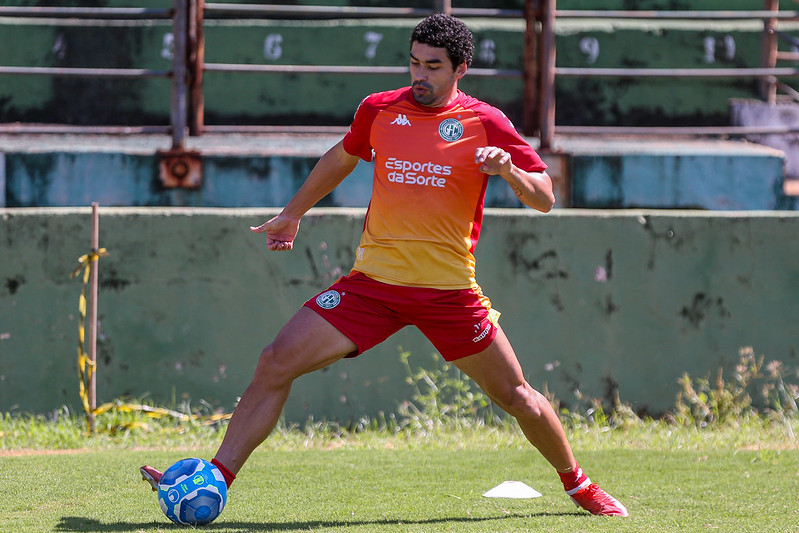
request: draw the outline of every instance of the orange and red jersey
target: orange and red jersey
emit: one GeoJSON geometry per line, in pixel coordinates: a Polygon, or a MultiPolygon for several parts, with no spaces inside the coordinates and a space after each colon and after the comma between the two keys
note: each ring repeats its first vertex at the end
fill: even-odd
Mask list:
{"type": "Polygon", "coordinates": [[[474,160],[475,149],[486,146],[497,146],[509,152],[515,165],[528,172],[542,172],[547,168],[538,155],[516,131],[508,118],[497,109],[459,91],[457,98],[445,107],[427,107],[416,103],[409,87],[396,90],[372,94],[361,103],[343,143],[345,151],[366,161],[374,161],[373,191],[353,269],[381,282],[398,285],[444,289],[461,289],[476,287],[474,253],[481,227],[488,176],[480,171],[474,160]]]}

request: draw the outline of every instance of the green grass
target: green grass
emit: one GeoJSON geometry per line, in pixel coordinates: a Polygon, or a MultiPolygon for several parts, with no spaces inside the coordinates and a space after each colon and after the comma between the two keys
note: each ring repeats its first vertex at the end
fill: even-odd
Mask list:
{"type": "MultiPolygon", "coordinates": [[[[277,531],[438,532],[706,531],[799,533],[799,453],[796,373],[745,350],[731,379],[681,379],[682,392],[673,411],[657,419],[639,416],[617,400],[612,407],[588,398],[578,410],[558,409],[578,459],[590,477],[629,507],[629,519],[594,517],[576,508],[564,494],[554,471],[527,442],[514,424],[494,413],[489,402],[450,365],[423,371],[407,370],[417,393],[391,416],[360,420],[345,427],[333,422],[310,421],[301,428],[282,424],[251,457],[230,492],[227,508],[217,521],[201,529],[222,532],[277,531]],[[481,494],[505,480],[523,481],[544,495],[532,500],[487,499],[481,494]],[[761,391],[760,406],[755,408],[749,390],[761,391]]],[[[200,418],[211,410],[207,405],[198,412],[182,405],[170,416],[155,418],[144,413],[113,409],[97,417],[97,432],[88,435],[85,419],[63,409],[48,416],[0,414],[0,532],[152,532],[184,530],[163,517],[153,494],[137,473],[144,462],[163,468],[184,457],[210,458],[223,435],[226,422],[204,425],[200,418]]]]}
{"type": "MultiPolygon", "coordinates": [[[[324,446],[298,446],[283,441],[256,451],[231,489],[227,508],[217,521],[201,529],[224,532],[265,531],[372,531],[421,532],[439,531],[510,532],[535,531],[711,531],[799,532],[799,510],[794,489],[799,475],[799,449],[768,448],[752,450],[721,448],[716,444],[678,449],[640,449],[636,446],[578,450],[579,459],[590,476],[626,504],[631,513],[630,519],[595,518],[577,509],[564,494],[552,469],[517,435],[486,431],[484,440],[474,434],[450,435],[449,439],[464,443],[454,447],[434,437],[409,442],[392,438],[330,441],[324,446]],[[480,494],[505,480],[521,480],[544,494],[532,500],[487,499],[480,494]]],[[[138,476],[137,467],[145,462],[163,467],[185,456],[211,457],[213,448],[169,451],[119,449],[91,450],[54,454],[8,455],[0,459],[0,480],[5,496],[0,512],[1,530],[17,532],[67,531],[112,532],[151,532],[184,529],[173,525],[160,513],[155,496],[138,476]]]]}

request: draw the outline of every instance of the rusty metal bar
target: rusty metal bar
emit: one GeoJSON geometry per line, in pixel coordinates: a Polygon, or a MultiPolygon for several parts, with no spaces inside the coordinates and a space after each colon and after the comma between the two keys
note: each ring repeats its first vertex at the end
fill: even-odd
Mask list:
{"type": "Polygon", "coordinates": [[[187,24],[188,10],[187,0],[174,0],[174,7],[175,15],[173,19],[173,70],[170,121],[172,128],[172,150],[182,150],[184,146],[185,131],[187,124],[187,71],[186,67],[188,28],[187,24]]]}
{"type": "Polygon", "coordinates": [[[0,125],[0,133],[5,134],[81,134],[104,135],[123,135],[146,134],[166,134],[171,132],[171,126],[87,126],[52,124],[36,124],[6,123],[0,125]]]}
{"type": "Polygon", "coordinates": [[[539,116],[540,110],[538,103],[538,89],[540,85],[539,37],[538,24],[539,14],[536,8],[537,0],[526,0],[524,17],[525,21],[524,49],[523,58],[523,86],[522,113],[523,117],[522,128],[525,135],[532,136],[538,132],[539,116]]]}
{"type": "Polygon", "coordinates": [[[541,42],[539,102],[539,131],[540,149],[549,150],[553,145],[555,126],[555,94],[556,62],[555,33],[554,28],[555,24],[556,0],[542,0],[541,13],[541,42]]]}
{"type": "Polygon", "coordinates": [[[390,18],[423,17],[432,13],[432,9],[411,8],[362,7],[352,6],[313,6],[291,5],[264,5],[242,4],[205,3],[205,18],[213,18],[218,15],[228,15],[266,17],[289,17],[293,16],[307,18],[390,18]]]}
{"type": "Polygon", "coordinates": [[[170,71],[143,69],[94,68],[75,68],[53,67],[32,67],[0,66],[0,75],[46,75],[66,77],[87,77],[110,78],[132,78],[145,77],[154,78],[161,77],[163,78],[172,76],[170,71]]]}
{"type": "Polygon", "coordinates": [[[144,8],[127,8],[73,7],[33,7],[11,6],[0,6],[0,17],[35,18],[69,18],[106,19],[168,19],[172,17],[172,9],[144,8]]]}
{"type": "Polygon", "coordinates": [[[292,133],[307,134],[316,133],[320,134],[341,135],[345,134],[349,128],[346,126],[302,126],[280,125],[204,125],[204,133],[215,134],[242,133],[257,133],[261,134],[280,133],[292,133]]]}
{"type": "Polygon", "coordinates": [[[189,136],[202,136],[204,121],[204,98],[203,85],[205,52],[204,21],[204,0],[194,0],[190,2],[189,25],[189,136]]]}
{"type": "MultiPolygon", "coordinates": [[[[404,75],[408,74],[408,66],[332,66],[310,65],[277,65],[255,64],[239,64],[205,63],[203,70],[207,72],[269,73],[303,73],[326,74],[356,74],[363,75],[386,74],[404,75]]],[[[467,71],[469,76],[486,76],[504,78],[522,78],[522,72],[518,70],[471,68],[467,71]]]]}
{"type": "Polygon", "coordinates": [[[319,133],[327,135],[343,135],[349,130],[349,126],[300,126],[253,124],[244,125],[228,124],[217,124],[219,125],[206,124],[203,129],[204,133],[305,133],[319,133]]]}
{"type": "Polygon", "coordinates": [[[278,65],[256,64],[238,64],[204,63],[204,72],[227,72],[250,73],[308,73],[341,74],[408,74],[408,66],[331,66],[309,65],[278,65]]]}
{"type": "Polygon", "coordinates": [[[703,77],[707,78],[736,77],[754,77],[763,78],[771,76],[792,77],[799,76],[799,68],[782,67],[778,68],[711,68],[667,69],[654,68],[648,69],[606,68],[583,68],[557,67],[556,76],[567,77],[624,77],[628,78],[651,77],[668,77],[672,78],[685,77],[698,78],[703,77]]]}
{"type": "Polygon", "coordinates": [[[799,19],[799,11],[783,11],[775,13],[769,10],[736,11],[691,11],[687,10],[677,11],[655,11],[647,10],[643,11],[623,10],[565,10],[556,12],[556,18],[569,19],[638,19],[661,20],[731,20],[770,19],[774,18],[792,20],[799,19]]]}
{"type": "Polygon", "coordinates": [[[717,136],[743,136],[757,134],[771,134],[794,133],[799,132],[799,125],[748,126],[690,126],[682,127],[676,126],[662,127],[590,126],[564,126],[557,126],[558,133],[564,135],[618,135],[665,136],[670,135],[675,136],[694,137],[717,136]]]}
{"type": "MultiPolygon", "coordinates": [[[[312,19],[325,18],[421,18],[430,14],[434,10],[421,8],[379,7],[345,6],[317,6],[232,4],[220,3],[205,3],[205,10],[206,18],[215,18],[221,15],[250,16],[263,17],[299,17],[312,19]]],[[[488,8],[473,8],[453,7],[449,1],[449,11],[443,4],[444,0],[435,0],[442,6],[433,8],[443,12],[447,12],[457,17],[487,17],[518,18],[523,16],[523,10],[488,8]]]]}
{"type": "Polygon", "coordinates": [[[525,16],[525,10],[491,8],[472,8],[452,7],[451,14],[456,17],[463,18],[467,18],[471,17],[478,18],[484,17],[497,18],[513,18],[517,19],[525,16]]]}
{"type": "MultiPolygon", "coordinates": [[[[779,8],[779,0],[764,0],[764,7],[771,12],[772,16],[766,19],[763,21],[764,29],[762,40],[762,56],[761,66],[764,68],[775,68],[777,61],[778,38],[776,34],[777,24],[777,19],[773,15],[778,12],[779,8]]],[[[777,87],[775,78],[767,78],[759,80],[759,86],[761,98],[765,101],[771,103],[776,102],[777,87]]]]}

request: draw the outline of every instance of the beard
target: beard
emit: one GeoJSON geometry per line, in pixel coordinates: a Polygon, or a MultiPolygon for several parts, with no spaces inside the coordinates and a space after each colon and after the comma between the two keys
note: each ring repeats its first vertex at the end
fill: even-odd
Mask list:
{"type": "Polygon", "coordinates": [[[420,94],[413,90],[412,93],[414,100],[418,103],[422,105],[429,105],[434,102],[436,97],[433,92],[433,87],[429,84],[422,82],[416,82],[412,84],[412,89],[419,87],[423,87],[426,91],[420,94]]]}

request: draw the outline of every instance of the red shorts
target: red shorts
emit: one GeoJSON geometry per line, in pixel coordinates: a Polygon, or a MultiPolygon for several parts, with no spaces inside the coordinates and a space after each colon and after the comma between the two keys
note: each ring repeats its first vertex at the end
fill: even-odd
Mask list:
{"type": "Polygon", "coordinates": [[[347,356],[354,357],[378,344],[407,325],[414,325],[430,340],[445,360],[450,361],[475,354],[487,348],[496,337],[499,312],[492,310],[489,299],[478,289],[446,290],[400,286],[378,282],[359,272],[354,272],[341,278],[328,289],[307,301],[304,306],[314,310],[356,344],[358,350],[347,356]]]}

